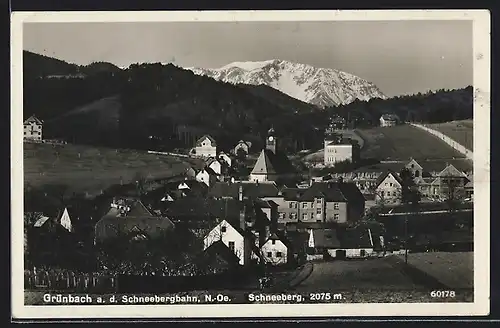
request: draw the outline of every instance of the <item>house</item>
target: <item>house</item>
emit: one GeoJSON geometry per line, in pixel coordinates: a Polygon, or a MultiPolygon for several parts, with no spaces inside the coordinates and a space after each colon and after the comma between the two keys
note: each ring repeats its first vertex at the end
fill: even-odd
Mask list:
{"type": "Polygon", "coordinates": [[[255,235],[254,235],[246,229],[245,214],[241,214],[238,222],[233,222],[234,226],[231,223],[224,219],[213,228],[204,238],[204,250],[208,249],[213,244],[217,242],[223,242],[239,259],[239,265],[247,265],[251,263],[252,253],[254,253],[254,257],[259,255],[255,253],[255,235]]]}
{"type": "Polygon", "coordinates": [[[35,140],[40,141],[43,139],[42,135],[43,121],[37,118],[35,118],[37,117],[33,115],[26,119],[23,124],[24,126],[24,140],[35,140]]]}
{"type": "Polygon", "coordinates": [[[246,157],[249,153],[252,143],[248,141],[246,141],[240,140],[235,146],[233,150],[233,151],[236,156],[241,156],[246,157]]]}
{"type": "Polygon", "coordinates": [[[345,138],[341,135],[337,134],[330,134],[325,137],[324,142],[324,166],[333,166],[339,162],[349,161],[353,163],[359,161],[360,157],[360,148],[359,143],[355,140],[349,138],[345,138]]]}
{"type": "Polygon", "coordinates": [[[194,154],[197,156],[202,157],[216,157],[217,155],[217,145],[216,140],[209,135],[204,135],[204,136],[197,140],[194,150],[194,154]]]}
{"type": "Polygon", "coordinates": [[[450,192],[456,193],[453,197],[461,198],[465,196],[465,187],[469,181],[468,177],[464,172],[460,171],[454,166],[452,164],[448,164],[437,176],[435,180],[431,184],[431,193],[435,195],[448,196],[450,192]]]}
{"type": "Polygon", "coordinates": [[[140,200],[129,198],[115,198],[111,204],[111,209],[95,224],[95,230],[94,243],[97,244],[123,236],[127,237],[131,240],[140,240],[158,238],[165,232],[174,230],[174,224],[169,218],[155,215],[148,209],[144,205],[140,200]]]}
{"type": "Polygon", "coordinates": [[[220,240],[213,243],[207,248],[206,248],[202,254],[197,260],[197,264],[199,264],[203,267],[207,267],[213,271],[226,270],[234,269],[240,267],[240,258],[236,255],[234,251],[230,250],[222,240],[220,240]]]}
{"type": "Polygon", "coordinates": [[[267,239],[260,247],[261,251],[261,255],[264,263],[272,265],[283,265],[289,263],[293,258],[293,253],[291,250],[291,244],[283,234],[278,232],[274,232],[267,239]]]}
{"type": "Polygon", "coordinates": [[[404,167],[409,170],[412,174],[415,179],[420,178],[424,176],[424,169],[415,159],[411,158],[410,159],[410,160],[404,167]]]}
{"type": "Polygon", "coordinates": [[[383,127],[387,127],[394,126],[398,124],[399,124],[400,120],[398,116],[394,114],[385,114],[381,116],[379,120],[380,122],[380,126],[383,127]]]}
{"type": "Polygon", "coordinates": [[[287,156],[277,148],[277,139],[272,128],[268,132],[268,136],[266,140],[266,148],[262,150],[251,172],[249,181],[258,182],[275,181],[281,179],[290,179],[296,177],[296,171],[287,156]]]}
{"type": "Polygon", "coordinates": [[[333,250],[340,248],[340,242],[337,237],[337,233],[336,229],[310,229],[309,232],[307,256],[308,260],[316,259],[321,258],[328,254],[333,250]]]}
{"type": "Polygon", "coordinates": [[[213,170],[217,175],[221,175],[222,173],[222,168],[225,163],[217,158],[213,158],[211,157],[207,159],[205,163],[206,167],[207,167],[213,170]]]}
{"type": "Polygon", "coordinates": [[[356,221],[362,217],[365,209],[365,200],[362,194],[354,183],[346,182],[332,182],[318,182],[312,183],[310,187],[306,189],[298,188],[284,188],[278,196],[274,197],[266,197],[265,200],[272,200],[278,204],[278,223],[303,222],[329,222],[344,223],[350,221],[356,221]]]}
{"type": "Polygon", "coordinates": [[[318,258],[313,255],[323,255],[323,258],[334,258],[338,259],[357,258],[365,258],[373,255],[375,242],[380,243],[380,241],[376,241],[377,237],[373,235],[370,229],[311,229],[309,233],[309,239],[308,244],[309,250],[308,254],[313,258],[318,258]]]}
{"type": "Polygon", "coordinates": [[[223,161],[227,166],[228,167],[232,167],[232,158],[227,154],[223,152],[219,152],[218,156],[217,157],[221,162],[223,161]]]}
{"type": "Polygon", "coordinates": [[[465,190],[466,198],[471,199],[469,200],[473,201],[474,189],[473,177],[471,176],[469,176],[469,182],[466,183],[464,187],[465,190]]]}
{"type": "Polygon", "coordinates": [[[378,178],[375,184],[375,201],[382,204],[399,203],[401,199],[402,181],[398,174],[392,170],[388,170],[378,178]]]}
{"type": "Polygon", "coordinates": [[[213,185],[218,179],[218,174],[208,167],[206,167],[196,174],[196,181],[201,182],[205,184],[209,187],[213,185]]]}

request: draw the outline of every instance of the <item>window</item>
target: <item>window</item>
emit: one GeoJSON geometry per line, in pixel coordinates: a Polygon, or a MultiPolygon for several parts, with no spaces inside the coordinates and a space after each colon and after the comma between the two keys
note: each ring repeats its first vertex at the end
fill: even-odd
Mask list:
{"type": "Polygon", "coordinates": [[[293,208],[293,202],[289,202],[289,208],[293,208]]]}
{"type": "Polygon", "coordinates": [[[415,177],[419,177],[420,176],[420,172],[421,171],[417,170],[415,172],[415,177]]]}
{"type": "Polygon", "coordinates": [[[272,257],[272,252],[267,252],[267,257],[272,257]]]}
{"type": "Polygon", "coordinates": [[[229,249],[233,252],[235,251],[235,242],[233,241],[229,241],[228,245],[229,249]]]}
{"type": "Polygon", "coordinates": [[[309,219],[308,218],[308,214],[307,213],[303,213],[302,215],[302,219],[305,220],[309,219]]]}
{"type": "Polygon", "coordinates": [[[310,216],[311,220],[314,219],[314,213],[310,213],[310,216]]]}
{"type": "Polygon", "coordinates": [[[360,256],[362,257],[366,256],[366,250],[362,249],[360,251],[360,256]]]}
{"type": "Polygon", "coordinates": [[[414,164],[411,164],[411,168],[414,168],[414,164]]]}
{"type": "Polygon", "coordinates": [[[316,222],[322,222],[322,220],[316,220],[316,222]]]}
{"type": "Polygon", "coordinates": [[[276,257],[281,258],[282,256],[282,252],[276,252],[276,257]]]}
{"type": "Polygon", "coordinates": [[[334,220],[337,221],[339,220],[339,214],[334,214],[334,220]]]}
{"type": "Polygon", "coordinates": [[[334,203],[334,209],[337,210],[339,209],[339,204],[338,203],[334,203]]]}
{"type": "Polygon", "coordinates": [[[316,214],[321,214],[322,213],[322,209],[321,208],[317,208],[316,210],[316,214]]]}
{"type": "Polygon", "coordinates": [[[227,229],[226,226],[222,226],[221,228],[221,232],[224,233],[228,230],[227,229]]]}
{"type": "Polygon", "coordinates": [[[390,183],[390,187],[393,187],[393,183],[390,183]]]}
{"type": "Polygon", "coordinates": [[[279,218],[280,220],[284,220],[285,218],[285,213],[279,213],[279,218]]]}
{"type": "Polygon", "coordinates": [[[302,203],[302,208],[305,209],[307,208],[307,203],[305,202],[302,203]]]}
{"type": "Polygon", "coordinates": [[[28,133],[24,132],[24,136],[25,135],[28,133]]]}
{"type": "Polygon", "coordinates": [[[272,241],[272,245],[275,245],[276,244],[276,240],[273,239],[272,241]]]}

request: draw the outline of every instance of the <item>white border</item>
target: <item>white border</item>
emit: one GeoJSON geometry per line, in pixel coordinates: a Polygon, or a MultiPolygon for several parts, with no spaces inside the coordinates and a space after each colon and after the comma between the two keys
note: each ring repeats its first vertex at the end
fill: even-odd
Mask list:
{"type": "Polygon", "coordinates": [[[199,318],[218,317],[225,318],[248,317],[296,317],[405,316],[485,315],[489,313],[490,269],[490,228],[490,200],[490,102],[490,14],[488,10],[374,10],[370,11],[263,11],[133,12],[13,12],[11,18],[11,116],[12,231],[12,316],[17,319],[98,318],[199,318]],[[235,21],[324,21],[328,20],[344,21],[371,20],[473,20],[474,70],[474,91],[480,90],[486,101],[475,100],[474,105],[474,185],[475,196],[474,213],[474,303],[390,304],[375,303],[365,304],[311,304],[283,305],[279,304],[225,305],[195,305],[75,306],[24,306],[23,253],[23,153],[22,141],[23,97],[22,68],[23,33],[23,22],[163,22],[167,21],[186,22],[235,21]]]}

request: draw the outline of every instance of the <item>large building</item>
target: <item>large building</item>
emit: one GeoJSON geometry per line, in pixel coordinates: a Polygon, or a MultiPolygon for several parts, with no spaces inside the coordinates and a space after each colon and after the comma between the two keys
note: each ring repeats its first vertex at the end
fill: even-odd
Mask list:
{"type": "Polygon", "coordinates": [[[198,140],[195,147],[193,151],[196,156],[205,157],[214,157],[214,159],[217,155],[217,145],[216,140],[209,135],[205,135],[199,139],[198,140]]]}
{"type": "Polygon", "coordinates": [[[355,221],[361,218],[365,209],[365,198],[354,183],[338,182],[317,182],[312,184],[307,188],[284,188],[278,196],[272,197],[265,197],[266,200],[273,200],[278,206],[278,223],[303,222],[329,222],[344,223],[350,221],[355,221]]]}
{"type": "Polygon", "coordinates": [[[41,141],[42,139],[42,134],[43,122],[37,118],[33,115],[28,118],[28,119],[24,121],[23,126],[24,124],[24,140],[36,140],[41,141]]]}
{"type": "Polygon", "coordinates": [[[277,140],[274,130],[272,128],[268,131],[268,135],[266,139],[266,148],[262,150],[250,174],[249,181],[256,182],[276,181],[282,179],[289,179],[294,177],[297,172],[286,155],[278,149],[277,140]]]}
{"type": "Polygon", "coordinates": [[[325,136],[324,145],[324,166],[334,166],[336,163],[348,161],[353,162],[357,162],[360,157],[360,147],[357,141],[349,138],[345,138],[339,134],[329,134],[325,136]]]}

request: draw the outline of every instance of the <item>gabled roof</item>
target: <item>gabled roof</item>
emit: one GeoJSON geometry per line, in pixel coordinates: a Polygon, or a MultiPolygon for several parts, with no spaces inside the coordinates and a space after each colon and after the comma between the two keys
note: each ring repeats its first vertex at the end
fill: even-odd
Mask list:
{"type": "Polygon", "coordinates": [[[373,246],[372,239],[375,243],[375,237],[372,233],[372,238],[370,236],[371,230],[364,228],[355,228],[353,229],[346,229],[338,232],[338,237],[340,240],[340,244],[342,248],[348,249],[367,248],[372,248],[373,246]]]}
{"type": "Polygon", "coordinates": [[[263,245],[268,242],[266,241],[273,240],[278,240],[282,242],[287,248],[291,248],[292,246],[292,244],[290,240],[280,231],[276,231],[270,234],[270,236],[261,244],[263,245]]]}
{"type": "Polygon", "coordinates": [[[289,188],[283,189],[282,193],[285,200],[290,201],[312,201],[316,198],[323,198],[328,202],[364,201],[364,198],[358,187],[354,183],[348,182],[315,182],[308,189],[294,188],[289,188]]]}
{"type": "Polygon", "coordinates": [[[467,178],[467,175],[464,173],[460,171],[454,166],[452,164],[448,164],[438,175],[440,177],[463,177],[467,178]]]}
{"type": "Polygon", "coordinates": [[[402,185],[403,182],[397,173],[391,170],[388,170],[380,176],[379,177],[376,181],[375,184],[375,188],[378,188],[381,183],[390,175],[392,175],[399,184],[402,185]]]}
{"type": "Polygon", "coordinates": [[[296,171],[287,156],[283,153],[277,150],[276,153],[268,149],[263,149],[260,154],[252,171],[251,174],[286,174],[295,173],[296,171]]]}
{"type": "Polygon", "coordinates": [[[411,166],[411,164],[413,164],[417,166],[419,167],[417,168],[423,169],[423,168],[415,159],[411,158],[410,157],[410,161],[406,164],[406,167],[411,166]]]}
{"type": "Polygon", "coordinates": [[[203,136],[197,140],[196,145],[197,147],[201,147],[202,142],[206,139],[209,139],[211,142],[212,147],[215,147],[216,145],[216,140],[209,135],[205,135],[203,136]]]}
{"type": "Polygon", "coordinates": [[[273,183],[245,183],[237,182],[239,183],[223,182],[216,182],[209,191],[208,195],[215,198],[221,198],[228,197],[237,199],[239,194],[239,187],[241,186],[243,190],[243,198],[253,198],[274,197],[278,196],[278,187],[273,183]]]}
{"type": "Polygon", "coordinates": [[[336,248],[340,248],[341,246],[340,242],[337,236],[337,230],[333,229],[315,229],[311,230],[314,246],[316,248],[325,248],[329,249],[336,248]]]}
{"type": "Polygon", "coordinates": [[[42,121],[38,119],[35,115],[33,115],[31,116],[23,122],[23,124],[34,123],[40,125],[44,124],[43,123],[42,121]]]}
{"type": "Polygon", "coordinates": [[[50,218],[46,216],[42,216],[32,225],[35,227],[40,227],[44,225],[50,218]]]}
{"type": "Polygon", "coordinates": [[[251,172],[251,174],[275,174],[277,173],[274,168],[269,157],[269,153],[264,150],[262,150],[258,158],[254,167],[251,172]]]}
{"type": "Polygon", "coordinates": [[[210,245],[202,254],[200,260],[204,263],[210,263],[212,267],[214,265],[218,266],[222,265],[224,266],[235,267],[239,266],[239,262],[240,260],[237,255],[228,248],[223,242],[219,240],[210,245]]]}
{"type": "Polygon", "coordinates": [[[95,229],[95,234],[96,240],[100,240],[108,238],[116,237],[120,235],[137,234],[138,231],[149,238],[159,234],[162,231],[169,231],[174,229],[174,225],[172,221],[165,217],[148,216],[140,217],[136,217],[128,216],[124,217],[106,216],[97,222],[95,229]]]}
{"type": "Polygon", "coordinates": [[[207,166],[205,167],[199,172],[198,173],[197,175],[202,174],[204,172],[208,173],[211,176],[218,176],[218,174],[211,168],[207,166]]]}
{"type": "Polygon", "coordinates": [[[399,120],[399,117],[397,115],[393,114],[383,114],[381,117],[381,119],[388,120],[399,120]]]}

